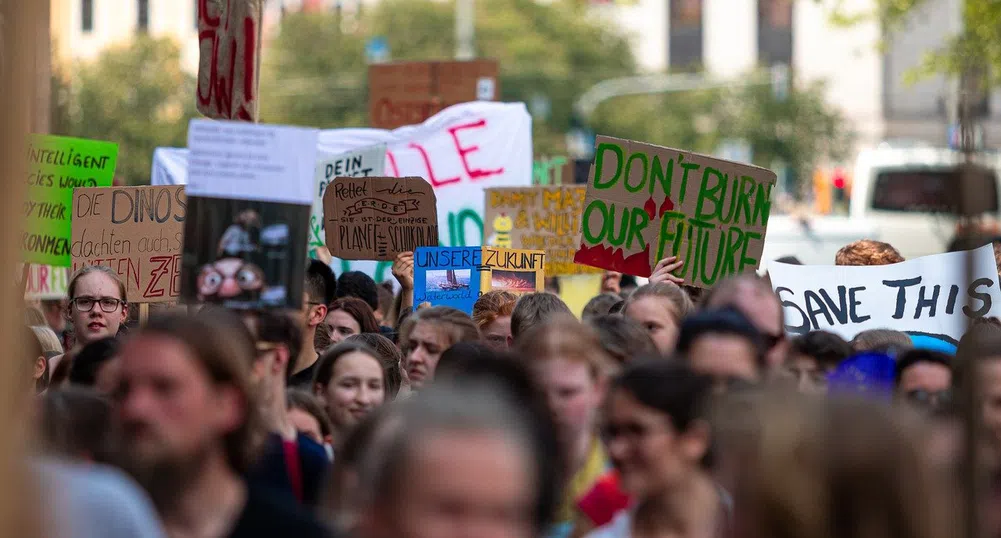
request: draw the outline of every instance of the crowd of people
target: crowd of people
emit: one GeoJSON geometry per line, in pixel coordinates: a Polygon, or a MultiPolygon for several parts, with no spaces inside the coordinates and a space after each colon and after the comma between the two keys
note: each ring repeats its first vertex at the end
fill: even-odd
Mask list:
{"type": "MultiPolygon", "coordinates": [[[[979,319],[957,344],[890,330],[864,331],[849,341],[827,331],[787,336],[781,303],[765,277],[749,274],[724,279],[710,289],[690,288],[672,274],[682,261],[663,259],[646,283],[611,272],[578,319],[557,294],[490,291],[479,298],[470,315],[448,307],[413,304],[413,258],[402,254],[393,266],[398,292],[356,271],[335,276],[326,262],[310,262],[301,311],[229,311],[214,306],[161,308],[137,324],[122,281],[108,267],[86,267],[72,276],[66,299],[26,308],[25,391],[35,393],[33,470],[45,499],[43,520],[52,537],[280,537],[349,536],[362,538],[541,537],[937,538],[962,534],[964,508],[959,497],[965,412],[976,417],[977,473],[987,485],[977,507],[983,536],[1001,535],[996,475],[1001,471],[1001,320],[979,319]]],[[[844,247],[835,261],[843,266],[894,263],[904,260],[887,244],[864,240],[844,247]]]]}

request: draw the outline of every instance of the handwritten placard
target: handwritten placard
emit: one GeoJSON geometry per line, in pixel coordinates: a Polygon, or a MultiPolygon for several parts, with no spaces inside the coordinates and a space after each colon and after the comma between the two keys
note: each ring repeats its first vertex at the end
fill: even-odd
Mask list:
{"type": "Polygon", "coordinates": [[[505,290],[519,295],[544,289],[545,274],[544,269],[545,253],[541,251],[485,247],[435,247],[416,249],[414,266],[415,298],[414,302],[415,308],[426,302],[434,305],[449,306],[471,313],[473,305],[479,296],[491,290],[505,290]]]}
{"type": "Polygon", "coordinates": [[[422,123],[442,110],[456,104],[473,101],[494,101],[499,94],[498,74],[499,69],[497,60],[475,60],[473,61],[411,62],[370,65],[368,74],[369,98],[369,125],[374,128],[389,129],[422,123]]]}
{"type": "Polygon", "coordinates": [[[328,159],[323,159],[318,162],[316,168],[316,195],[314,199],[310,219],[310,236],[309,245],[310,255],[314,257],[316,248],[325,246],[325,240],[323,218],[323,196],[329,184],[337,177],[379,177],[384,175],[387,147],[385,143],[344,153],[328,159]]]}
{"type": "Polygon", "coordinates": [[[498,247],[543,250],[546,254],[546,274],[551,276],[601,272],[600,269],[573,262],[577,247],[580,243],[580,222],[587,187],[580,185],[565,185],[522,188],[492,188],[485,191],[485,245],[498,247]]]}
{"type": "Polygon", "coordinates": [[[197,110],[209,118],[248,121],[257,121],[260,47],[264,0],[198,0],[199,66],[197,84],[197,110]]]}
{"type": "Polygon", "coordinates": [[[67,267],[57,267],[31,264],[29,269],[28,280],[25,286],[25,300],[46,300],[59,299],[67,297],[68,282],[71,270],[67,267]]]}
{"type": "Polygon", "coordinates": [[[658,260],[674,254],[686,262],[676,274],[688,284],[700,287],[710,287],[725,276],[757,270],[771,206],[771,193],[777,174],[764,168],[714,158],[681,150],[601,136],[597,138],[595,160],[590,172],[582,217],[582,241],[574,258],[576,262],[638,276],[649,276],[658,260]]]}
{"type": "Polygon", "coordinates": [[[139,187],[89,188],[77,189],[73,196],[72,257],[73,270],[92,265],[103,265],[114,269],[127,285],[127,295],[130,302],[145,303],[175,301],[180,294],[181,258],[183,231],[187,205],[184,186],[143,186],[139,187]]]}
{"type": "Polygon", "coordinates": [[[41,135],[32,135],[28,150],[28,194],[24,203],[25,227],[22,238],[22,257],[25,262],[65,267],[70,266],[71,214],[74,187],[104,187],[112,185],[117,161],[118,146],[113,143],[82,139],[41,135]]]}
{"type": "Polygon", "coordinates": [[[850,339],[863,330],[885,328],[916,334],[927,334],[955,342],[965,333],[969,320],[987,316],[1001,316],[1001,290],[992,247],[988,245],[973,251],[974,279],[967,281],[966,268],[967,252],[955,252],[923,257],[896,264],[876,266],[801,266],[770,262],[768,266],[770,280],[784,307],[787,332],[801,334],[814,330],[828,330],[850,339]]]}
{"type": "Polygon", "coordinates": [[[411,251],[424,246],[438,246],[437,201],[431,185],[420,177],[394,178],[343,178],[335,179],[324,195],[324,204],[326,245],[333,256],[350,260],[393,260],[398,253],[411,251]]]}

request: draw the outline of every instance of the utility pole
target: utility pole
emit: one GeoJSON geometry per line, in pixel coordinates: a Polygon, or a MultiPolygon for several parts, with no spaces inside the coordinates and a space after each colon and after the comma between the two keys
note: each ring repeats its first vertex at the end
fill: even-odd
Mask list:
{"type": "Polygon", "coordinates": [[[455,26],[456,48],[455,58],[458,60],[471,60],[475,58],[475,0],[455,0],[455,26]]]}

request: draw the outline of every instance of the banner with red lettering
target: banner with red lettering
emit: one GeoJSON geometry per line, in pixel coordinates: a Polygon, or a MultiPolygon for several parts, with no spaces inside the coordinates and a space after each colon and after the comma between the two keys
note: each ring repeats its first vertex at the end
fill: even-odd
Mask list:
{"type": "Polygon", "coordinates": [[[196,98],[198,111],[210,118],[257,121],[257,95],[259,79],[260,42],[264,0],[198,0],[198,24],[200,56],[196,98]]]}
{"type": "MultiPolygon", "coordinates": [[[[320,131],[318,148],[320,160],[378,144],[386,144],[387,150],[384,175],[395,177],[421,176],[432,185],[438,201],[439,246],[477,246],[481,244],[484,230],[484,189],[491,187],[531,187],[533,176],[531,118],[523,103],[470,102],[450,107],[421,124],[392,130],[370,129],[341,129],[320,131]]],[[[161,150],[154,152],[153,184],[187,184],[187,176],[181,172],[186,156],[186,150],[161,150]]],[[[389,262],[335,260],[333,267],[336,273],[352,270],[364,271],[378,281],[392,278],[389,262]]]]}

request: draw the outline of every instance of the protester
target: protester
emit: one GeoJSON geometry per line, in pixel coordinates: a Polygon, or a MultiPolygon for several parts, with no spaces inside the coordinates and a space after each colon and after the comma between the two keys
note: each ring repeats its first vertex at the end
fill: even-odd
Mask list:
{"type": "Polygon", "coordinates": [[[685,262],[674,256],[670,256],[659,261],[655,266],[648,280],[648,284],[654,284],[662,282],[671,282],[680,286],[684,283],[684,278],[675,276],[673,272],[683,267],[685,262]]]}
{"type": "Polygon", "coordinates": [[[660,353],[666,356],[674,352],[680,323],[694,308],[689,298],[680,287],[672,282],[662,282],[646,285],[637,289],[626,301],[622,309],[623,315],[645,328],[660,353]]]}
{"type": "Polygon", "coordinates": [[[107,396],[87,387],[72,386],[48,391],[39,401],[38,430],[41,451],[48,456],[64,460],[88,463],[113,463],[117,439],[117,432],[113,420],[111,403],[107,396]]]}
{"type": "Polygon", "coordinates": [[[958,521],[949,516],[958,513],[957,491],[949,473],[941,473],[929,466],[921,433],[916,424],[895,413],[891,407],[864,400],[829,399],[825,400],[782,394],[759,401],[736,431],[721,430],[719,440],[724,453],[735,459],[734,519],[742,536],[750,538],[814,538],[822,536],[885,538],[942,538],[960,535],[958,521]]]}
{"type": "Polygon", "coordinates": [[[378,300],[379,306],[374,312],[374,314],[380,327],[393,327],[394,321],[391,316],[395,298],[392,284],[388,281],[384,281],[377,285],[378,300]]]}
{"type": "Polygon", "coordinates": [[[68,305],[68,300],[64,298],[59,299],[44,299],[40,301],[40,309],[44,317],[46,325],[53,330],[59,339],[61,345],[65,346],[65,334],[67,330],[67,319],[65,315],[68,305]]]}
{"type": "Polygon", "coordinates": [[[256,353],[251,363],[251,380],[256,391],[255,398],[267,433],[258,460],[251,468],[250,479],[254,484],[268,488],[292,501],[311,507],[317,506],[325,474],[328,470],[328,456],[323,444],[298,431],[289,414],[287,400],[287,380],[290,376],[292,360],[299,355],[302,337],[298,322],[290,315],[280,311],[265,311],[257,315],[255,340],[256,353]]]}
{"type": "Polygon", "coordinates": [[[348,337],[344,342],[353,343],[361,343],[367,346],[376,353],[382,365],[384,374],[384,388],[387,401],[397,398],[404,386],[409,384],[405,379],[405,374],[403,366],[403,355],[399,348],[383,335],[374,333],[364,333],[348,337]]]}
{"type": "Polygon", "coordinates": [[[621,284],[623,277],[622,273],[615,271],[605,271],[602,275],[600,293],[604,294],[605,293],[613,294],[621,296],[621,284]]]}
{"type": "Polygon", "coordinates": [[[559,317],[574,318],[573,313],[565,303],[556,295],[544,292],[534,292],[520,296],[511,315],[511,338],[508,343],[509,347],[513,347],[520,335],[533,327],[559,317]]]}
{"type": "Polygon", "coordinates": [[[128,317],[129,311],[126,294],[126,286],[115,272],[107,266],[94,265],[84,267],[75,273],[68,283],[68,293],[69,301],[66,312],[67,319],[73,324],[77,347],[82,347],[91,342],[110,337],[115,337],[128,317]]]}
{"type": "Polygon", "coordinates": [[[507,350],[511,334],[511,319],[518,297],[512,293],[504,290],[492,290],[480,296],[474,304],[472,312],[472,319],[479,329],[485,343],[498,350],[507,350]]]}
{"type": "Polygon", "coordinates": [[[620,486],[634,498],[630,509],[622,512],[607,525],[588,535],[592,538],[624,538],[632,536],[687,536],[710,537],[727,535],[730,500],[716,485],[703,464],[712,444],[709,424],[703,415],[712,384],[709,378],[696,374],[683,365],[654,359],[630,365],[611,385],[604,433],[610,456],[620,474],[620,486]]]}
{"type": "Polygon", "coordinates": [[[678,350],[692,370],[713,379],[716,392],[725,392],[735,385],[741,386],[760,382],[767,371],[762,336],[746,317],[735,309],[702,311],[686,319],[683,323],[678,343],[678,350]]]}
{"type": "Polygon", "coordinates": [[[371,485],[366,490],[356,535],[360,538],[439,538],[495,536],[526,538],[537,536],[542,529],[536,524],[539,501],[545,489],[535,467],[534,432],[530,416],[503,390],[484,383],[462,385],[437,385],[402,403],[400,425],[388,440],[385,450],[379,450],[362,464],[372,470],[371,485]]]}
{"type": "Polygon", "coordinates": [[[906,261],[893,246],[888,243],[865,239],[856,241],[841,248],[835,256],[835,265],[842,266],[873,266],[894,264],[906,261]]]}
{"type": "MultiPolygon", "coordinates": [[[[479,330],[469,316],[462,312],[452,308],[439,306],[422,309],[407,318],[400,330],[400,347],[405,356],[404,363],[408,379],[413,390],[419,390],[434,380],[435,370],[442,353],[456,343],[481,340],[479,330]]],[[[512,317],[512,331],[515,324],[512,317]]]]}
{"type": "Polygon", "coordinates": [[[796,384],[798,391],[806,393],[823,393],[826,389],[826,376],[836,368],[838,364],[853,354],[852,346],[841,337],[833,333],[825,331],[813,331],[792,339],[790,353],[785,365],[786,371],[796,384]]]}
{"type": "MultiPolygon", "coordinates": [[[[960,340],[953,369],[953,387],[957,392],[971,389],[976,391],[977,397],[976,413],[980,415],[982,419],[986,442],[993,456],[994,461],[1001,462],[1001,326],[988,322],[981,322],[972,325],[960,340]]],[[[957,410],[961,413],[972,411],[967,407],[961,407],[957,410]]],[[[956,403],[962,406],[964,399],[957,399],[956,403]]]]}
{"type": "Polygon", "coordinates": [[[317,443],[323,446],[327,453],[328,458],[332,458],[331,440],[332,436],[332,427],[321,400],[312,394],[299,389],[288,389],[286,393],[286,401],[288,409],[288,418],[298,432],[305,435],[317,443]]]}
{"type": "Polygon", "coordinates": [[[912,349],[900,355],[896,362],[896,393],[899,398],[920,409],[940,410],[951,404],[952,394],[952,380],[951,357],[944,353],[927,350],[912,349]]]}
{"type": "Polygon", "coordinates": [[[374,280],[368,275],[360,271],[350,271],[341,274],[337,280],[337,289],[336,298],[341,299],[351,297],[359,299],[368,305],[373,313],[379,309],[379,302],[378,287],[374,280]]]}
{"type": "Polygon", "coordinates": [[[567,464],[570,478],[556,521],[562,527],[550,536],[566,536],[575,517],[575,507],[577,500],[591,489],[597,480],[609,467],[603,446],[597,434],[598,413],[603,401],[609,372],[613,366],[612,359],[606,355],[594,330],[573,319],[559,317],[534,327],[518,340],[517,354],[528,366],[545,394],[556,422],[557,431],[568,453],[567,464]]]}
{"type": "Polygon", "coordinates": [[[27,349],[26,364],[30,365],[31,381],[35,394],[41,394],[45,392],[49,386],[50,380],[50,370],[48,364],[48,360],[43,350],[43,346],[33,330],[23,330],[23,339],[27,349]]]}
{"type": "Polygon", "coordinates": [[[892,357],[912,348],[913,344],[908,335],[902,332],[888,329],[873,329],[860,332],[851,340],[851,345],[855,353],[868,352],[876,352],[890,354],[892,357]]]}
{"type": "Polygon", "coordinates": [[[588,301],[582,312],[582,321],[589,322],[594,318],[610,314],[613,306],[621,301],[621,297],[616,294],[610,293],[601,293],[588,301]]]}
{"type": "Polygon", "coordinates": [[[786,360],[790,344],[785,333],[784,314],[780,300],[767,282],[753,274],[736,276],[722,280],[709,290],[702,300],[703,309],[717,309],[731,307],[739,311],[752,322],[764,340],[766,362],[770,371],[778,371],[786,360]]]}
{"type": "Polygon", "coordinates": [[[72,463],[44,457],[33,459],[31,467],[37,481],[38,495],[45,501],[38,515],[44,517],[46,536],[65,538],[162,538],[166,536],[154,508],[143,491],[119,470],[105,465],[72,463]]]}
{"type": "Polygon", "coordinates": [[[355,297],[343,297],[334,301],[329,307],[325,322],[329,329],[330,340],[332,344],[337,344],[352,335],[364,333],[379,333],[379,326],[371,308],[366,302],[355,297]]]}
{"type": "Polygon", "coordinates": [[[37,326],[29,326],[42,348],[43,353],[47,359],[51,359],[63,353],[64,349],[58,336],[51,328],[45,325],[37,326]]]}
{"type": "Polygon", "coordinates": [[[123,342],[120,351],[121,368],[119,388],[115,391],[117,414],[123,431],[123,465],[150,494],[169,536],[284,536],[319,537],[327,534],[307,513],[240,477],[249,470],[264,432],[249,372],[256,351],[252,336],[239,319],[218,310],[194,316],[170,315],[150,319],[147,325],[123,342]]]}
{"type": "Polygon", "coordinates": [[[614,314],[592,317],[587,323],[596,330],[604,350],[619,366],[623,366],[630,362],[634,357],[649,356],[659,352],[648,332],[644,328],[634,321],[621,315],[614,314]]]}
{"type": "Polygon", "coordinates": [[[314,381],[314,393],[322,402],[332,426],[331,443],[336,449],[346,436],[349,430],[387,400],[386,388],[386,369],[379,355],[366,345],[353,342],[345,342],[335,346],[326,352],[319,362],[314,381]]]}
{"type": "Polygon", "coordinates": [[[387,447],[401,426],[400,407],[382,406],[367,416],[352,429],[339,447],[325,496],[321,517],[325,521],[333,528],[342,532],[347,536],[357,536],[358,515],[372,495],[370,491],[375,475],[382,470],[371,464],[363,465],[366,460],[370,462],[380,462],[384,460],[387,447]]]}
{"type": "Polygon", "coordinates": [[[329,325],[325,322],[317,326],[313,343],[314,350],[321,356],[327,349],[333,345],[331,338],[331,330],[329,325]]]}
{"type": "Polygon", "coordinates": [[[413,310],[414,268],[413,252],[404,252],[397,255],[393,263],[391,270],[394,277],[400,285],[400,290],[395,307],[396,321],[395,326],[399,329],[402,325],[403,321],[402,317],[413,310]]]}
{"type": "Polygon", "coordinates": [[[314,344],[317,328],[326,318],[328,305],[333,301],[337,288],[337,281],[328,265],[318,260],[311,260],[307,268],[304,284],[305,293],[301,323],[303,330],[303,342],[300,348],[300,355],[296,360],[292,370],[293,374],[288,383],[289,387],[311,390],[312,383],[319,354],[315,349],[314,344]]]}
{"type": "Polygon", "coordinates": [[[120,362],[117,357],[119,345],[117,338],[105,338],[100,340],[93,341],[86,345],[74,356],[68,378],[69,384],[93,388],[103,394],[111,394],[119,384],[117,378],[120,367],[120,362]]]}

